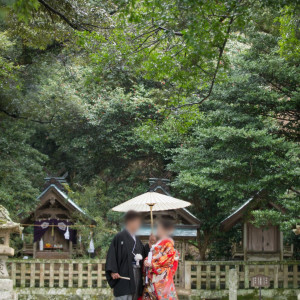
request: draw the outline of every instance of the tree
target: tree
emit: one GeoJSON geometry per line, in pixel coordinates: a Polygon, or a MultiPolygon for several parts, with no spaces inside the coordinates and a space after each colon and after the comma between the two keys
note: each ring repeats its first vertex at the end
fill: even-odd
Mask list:
{"type": "Polygon", "coordinates": [[[29,141],[31,134],[33,134],[32,130],[23,123],[18,123],[8,118],[0,117],[0,129],[1,133],[0,144],[0,201],[14,216],[19,212],[27,212],[34,207],[37,194],[38,194],[38,188],[43,181],[43,171],[42,167],[46,160],[46,157],[30,145],[29,141]]]}
{"type": "MultiPolygon", "coordinates": [[[[136,77],[153,80],[164,85],[164,89],[168,89],[168,100],[167,104],[172,111],[187,106],[200,105],[209,98],[216,83],[224,81],[231,60],[225,50],[230,40],[236,37],[236,32],[244,32],[248,28],[261,26],[262,18],[256,11],[264,12],[264,16],[279,17],[278,11],[289,2],[281,1],[249,1],[208,1],[202,2],[169,0],[167,1],[136,1],[120,2],[116,15],[113,16],[114,26],[109,32],[84,32],[80,34],[81,42],[85,49],[90,51],[93,61],[98,64],[99,72],[104,72],[108,70],[113,73],[115,69],[121,69],[125,74],[134,72],[136,77]]],[[[291,2],[291,7],[295,6],[291,2]]]]}
{"type": "MultiPolygon", "coordinates": [[[[296,198],[300,191],[294,180],[296,175],[299,114],[297,4],[293,1],[173,1],[119,1],[61,0],[4,1],[0,11],[1,24],[0,41],[0,107],[1,129],[0,144],[3,169],[0,178],[1,201],[16,213],[20,207],[19,198],[26,204],[21,206],[26,212],[33,205],[40,181],[45,173],[59,174],[67,170],[74,197],[104,228],[111,222],[118,222],[120,216],[107,213],[109,208],[146,190],[148,176],[173,176],[178,194],[195,202],[195,211],[204,223],[198,245],[203,258],[207,247],[211,249],[211,255],[220,255],[221,243],[228,249],[225,238],[215,232],[221,218],[231,211],[230,197],[233,205],[237,206],[258,189],[265,189],[268,195],[292,212],[285,217],[270,210],[263,215],[255,211],[256,222],[262,222],[264,218],[279,222],[287,229],[297,222],[298,206],[296,198]],[[106,212],[97,211],[98,205],[106,212]],[[205,204],[207,208],[206,214],[202,209],[205,204]]],[[[97,236],[101,244],[108,235],[97,236]]]]}
{"type": "Polygon", "coordinates": [[[297,66],[286,61],[279,56],[275,37],[264,33],[250,35],[252,48],[242,46],[243,52],[233,59],[234,63],[228,77],[228,82],[217,85],[210,101],[203,103],[199,109],[181,110],[179,114],[165,119],[161,128],[156,130],[157,124],[148,124],[143,127],[144,139],[150,134],[153,146],[171,159],[168,169],[175,173],[174,187],[181,196],[194,204],[194,212],[202,222],[197,245],[202,259],[206,258],[207,250],[219,237],[219,225],[222,220],[245,201],[259,191],[264,191],[264,201],[270,200],[286,208],[288,215],[269,210],[255,212],[256,223],[269,222],[281,225],[282,229],[290,232],[292,227],[298,222],[300,213],[298,180],[299,174],[298,145],[294,142],[297,137],[297,109],[299,93],[296,83],[298,79],[297,66]],[[165,131],[161,138],[162,127],[165,131]]]}
{"type": "MultiPolygon", "coordinates": [[[[267,194],[266,198],[286,207],[294,203],[296,195],[287,201],[290,196],[286,195],[287,191],[296,186],[299,174],[297,168],[299,162],[297,156],[298,151],[296,145],[286,141],[282,138],[270,135],[274,127],[258,117],[252,118],[240,112],[238,108],[239,104],[231,105],[210,101],[210,112],[205,114],[205,118],[193,130],[192,136],[181,148],[177,149],[169,168],[178,174],[173,185],[188,199],[194,203],[196,215],[202,220],[201,231],[201,236],[197,243],[203,260],[208,247],[218,229],[220,221],[230,213],[233,207],[237,207],[258,191],[263,190],[267,194]]],[[[289,212],[291,217],[282,216],[272,220],[272,213],[268,219],[276,223],[286,221],[291,225],[290,217],[296,218],[300,211],[300,207],[298,206],[289,212]]]]}

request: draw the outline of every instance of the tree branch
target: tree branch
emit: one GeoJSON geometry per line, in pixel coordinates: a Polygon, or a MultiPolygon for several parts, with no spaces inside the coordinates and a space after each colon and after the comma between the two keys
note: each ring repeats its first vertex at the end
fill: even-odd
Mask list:
{"type": "Polygon", "coordinates": [[[290,191],[291,190],[299,195],[300,195],[300,191],[297,190],[292,187],[290,187],[290,191]]]}
{"type": "Polygon", "coordinates": [[[230,20],[226,33],[226,36],[221,47],[219,49],[219,53],[217,62],[216,66],[208,92],[206,96],[200,100],[195,102],[183,104],[175,107],[171,107],[172,110],[176,110],[183,107],[187,106],[200,105],[206,100],[209,98],[213,90],[218,72],[219,70],[221,61],[228,39],[231,29],[232,24],[234,20],[234,17],[231,17],[230,20]]]}
{"type": "Polygon", "coordinates": [[[157,29],[160,30],[171,32],[173,32],[173,34],[178,36],[182,36],[184,35],[180,32],[173,31],[168,29],[161,26],[158,26],[157,29]]]}
{"type": "Polygon", "coordinates": [[[54,117],[53,115],[49,121],[47,121],[37,120],[28,118],[28,117],[21,116],[16,113],[11,113],[4,109],[0,108],[0,112],[1,112],[12,118],[17,119],[27,120],[28,121],[37,123],[42,124],[50,124],[52,121],[54,117]]]}
{"type": "Polygon", "coordinates": [[[52,7],[46,2],[43,0],[38,0],[40,4],[41,4],[49,11],[50,11],[61,18],[64,21],[72,28],[75,30],[82,31],[84,30],[91,31],[79,25],[74,23],[70,20],[63,14],[52,7]]]}

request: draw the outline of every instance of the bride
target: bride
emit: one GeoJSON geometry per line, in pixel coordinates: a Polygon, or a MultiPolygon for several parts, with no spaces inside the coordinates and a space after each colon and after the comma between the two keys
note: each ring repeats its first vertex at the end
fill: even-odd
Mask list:
{"type": "Polygon", "coordinates": [[[152,300],[161,299],[176,300],[178,299],[173,280],[173,277],[177,269],[179,256],[177,251],[174,247],[174,241],[170,236],[172,235],[174,228],[173,224],[167,220],[162,220],[158,223],[157,230],[157,235],[159,240],[151,249],[148,256],[145,260],[144,265],[146,273],[146,284],[144,290],[142,300],[152,300]]]}

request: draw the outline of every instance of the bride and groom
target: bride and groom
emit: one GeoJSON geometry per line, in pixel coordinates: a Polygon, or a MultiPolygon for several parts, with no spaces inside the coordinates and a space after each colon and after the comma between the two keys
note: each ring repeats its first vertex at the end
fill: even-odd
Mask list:
{"type": "Polygon", "coordinates": [[[160,299],[176,300],[178,299],[173,281],[173,277],[176,271],[178,263],[178,253],[174,247],[174,242],[171,237],[174,228],[172,223],[167,220],[162,220],[157,223],[157,238],[151,235],[148,243],[144,246],[136,234],[142,223],[141,215],[137,212],[133,211],[128,211],[125,216],[125,229],[114,237],[107,254],[106,265],[106,277],[111,288],[113,288],[115,300],[151,300],[160,299]]]}

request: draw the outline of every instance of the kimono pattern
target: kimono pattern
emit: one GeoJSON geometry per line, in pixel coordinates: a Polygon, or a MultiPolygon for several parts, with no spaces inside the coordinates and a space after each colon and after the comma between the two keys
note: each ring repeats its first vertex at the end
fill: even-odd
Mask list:
{"type": "Polygon", "coordinates": [[[145,300],[176,300],[178,299],[173,280],[173,277],[178,267],[178,263],[179,255],[177,251],[174,247],[174,241],[171,239],[164,239],[152,247],[152,268],[146,268],[146,274],[148,282],[145,286],[143,295],[142,299],[145,300]]]}

